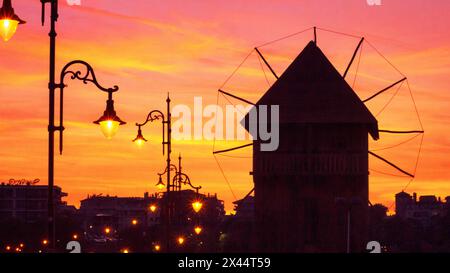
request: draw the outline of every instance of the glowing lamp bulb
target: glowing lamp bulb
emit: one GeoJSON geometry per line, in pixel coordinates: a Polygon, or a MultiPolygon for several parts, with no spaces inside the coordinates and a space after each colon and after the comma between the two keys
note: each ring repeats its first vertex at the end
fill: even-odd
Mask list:
{"type": "Polygon", "coordinates": [[[110,228],[105,228],[104,232],[106,233],[104,234],[108,234],[112,231],[111,230],[110,228]]]}
{"type": "Polygon", "coordinates": [[[139,222],[135,219],[132,220],[132,225],[137,225],[138,223],[139,222]]]}
{"type": "Polygon", "coordinates": [[[200,201],[196,201],[192,203],[192,206],[195,212],[198,213],[201,209],[203,205],[200,201]]]}
{"type": "Polygon", "coordinates": [[[194,228],[195,233],[198,235],[202,232],[202,228],[199,226],[198,226],[194,228]]]}
{"type": "Polygon", "coordinates": [[[180,238],[179,236],[177,240],[179,245],[182,245],[184,243],[185,239],[184,238],[180,236],[180,238]]]}
{"type": "Polygon", "coordinates": [[[158,244],[157,243],[154,247],[155,251],[160,251],[160,245],[158,244]]]}
{"type": "Polygon", "coordinates": [[[143,137],[141,128],[139,125],[138,132],[138,133],[135,139],[132,140],[133,142],[137,144],[138,147],[141,147],[147,140],[143,137]]]}
{"type": "Polygon", "coordinates": [[[12,38],[16,31],[19,23],[19,21],[11,19],[5,18],[0,20],[0,35],[3,39],[6,42],[12,38]]]}
{"type": "Polygon", "coordinates": [[[137,139],[135,142],[137,145],[138,146],[140,147],[143,146],[144,142],[142,139],[137,139]]]}
{"type": "Polygon", "coordinates": [[[43,245],[47,245],[48,244],[48,240],[44,239],[42,242],[43,245]]]}
{"type": "Polygon", "coordinates": [[[129,250],[127,249],[124,249],[120,252],[127,254],[125,253],[129,253],[129,250]]]}
{"type": "Polygon", "coordinates": [[[151,212],[155,212],[157,208],[156,205],[150,205],[149,209],[150,209],[151,212]]]}
{"type": "Polygon", "coordinates": [[[78,235],[76,234],[75,234],[71,237],[75,240],[78,239],[78,235]]]}
{"type": "Polygon", "coordinates": [[[161,190],[165,188],[165,184],[163,183],[161,175],[159,176],[159,180],[157,184],[156,183],[156,187],[160,190],[161,190]]]}
{"type": "Polygon", "coordinates": [[[112,139],[113,136],[117,133],[120,123],[120,122],[112,120],[107,120],[99,122],[101,129],[102,132],[107,139],[112,139]]]}

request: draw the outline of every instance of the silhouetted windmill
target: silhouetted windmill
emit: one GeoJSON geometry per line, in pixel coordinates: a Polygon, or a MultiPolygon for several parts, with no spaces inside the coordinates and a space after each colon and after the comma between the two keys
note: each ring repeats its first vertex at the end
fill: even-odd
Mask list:
{"type": "MultiPolygon", "coordinates": [[[[364,100],[360,99],[344,79],[347,75],[364,40],[362,37],[343,74],[338,72],[317,45],[316,27],[314,29],[314,38],[279,77],[259,49],[254,49],[276,80],[256,104],[232,94],[229,90],[218,89],[220,93],[253,105],[280,105],[280,145],[277,151],[263,152],[260,148],[261,141],[255,139],[252,143],[241,146],[212,152],[216,154],[228,152],[253,145],[253,175],[255,187],[249,193],[255,192],[257,251],[280,252],[338,252],[363,251],[367,242],[368,178],[368,154],[386,163],[396,170],[410,177],[414,175],[368,149],[367,133],[376,141],[379,137],[379,133],[396,134],[423,133],[423,130],[409,130],[379,129],[377,121],[364,104],[405,81],[405,77],[391,84],[364,100]]],[[[247,130],[249,125],[247,114],[245,123],[247,130]]]]}

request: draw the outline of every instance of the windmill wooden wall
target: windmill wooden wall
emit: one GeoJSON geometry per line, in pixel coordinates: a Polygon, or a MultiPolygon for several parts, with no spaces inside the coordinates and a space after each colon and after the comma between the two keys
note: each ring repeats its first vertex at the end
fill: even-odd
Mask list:
{"type": "Polygon", "coordinates": [[[347,247],[347,232],[348,206],[351,205],[350,216],[351,251],[363,251],[367,242],[368,190],[368,132],[374,139],[378,139],[378,128],[376,120],[318,47],[311,41],[278,80],[263,96],[256,105],[280,105],[280,145],[277,151],[269,152],[261,152],[259,140],[254,142],[253,169],[255,188],[255,204],[257,239],[256,250],[270,252],[345,252],[347,247]]]}

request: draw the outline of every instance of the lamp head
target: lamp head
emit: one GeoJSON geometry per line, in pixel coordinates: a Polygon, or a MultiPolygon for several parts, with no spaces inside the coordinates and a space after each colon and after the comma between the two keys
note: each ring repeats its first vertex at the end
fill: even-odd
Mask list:
{"type": "Polygon", "coordinates": [[[131,140],[139,146],[141,146],[146,142],[148,141],[143,137],[140,125],[138,128],[138,133],[135,139],[131,140]]]}
{"type": "Polygon", "coordinates": [[[118,129],[120,125],[123,125],[127,123],[123,121],[117,116],[117,115],[114,109],[114,102],[110,97],[107,101],[107,104],[106,109],[103,114],[98,120],[94,121],[95,124],[99,124],[103,133],[107,139],[111,139],[117,132],[118,129]]]}
{"type": "Polygon", "coordinates": [[[11,4],[11,0],[4,0],[3,5],[0,9],[0,35],[6,43],[15,33],[19,24],[25,24],[26,22],[22,20],[15,14],[14,9],[13,9],[11,4]]]}
{"type": "Polygon", "coordinates": [[[160,251],[160,247],[161,248],[159,244],[158,244],[154,245],[155,252],[156,251],[160,251]]]}
{"type": "Polygon", "coordinates": [[[197,214],[200,211],[203,205],[202,202],[201,202],[198,200],[194,201],[192,204],[193,209],[197,214]]]}
{"type": "Polygon", "coordinates": [[[202,229],[200,226],[196,226],[194,229],[195,233],[198,235],[201,233],[202,229]]]}

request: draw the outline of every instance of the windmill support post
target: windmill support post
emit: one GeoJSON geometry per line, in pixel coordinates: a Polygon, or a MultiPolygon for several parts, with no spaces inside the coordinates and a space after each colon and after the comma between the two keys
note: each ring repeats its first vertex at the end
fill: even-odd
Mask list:
{"type": "Polygon", "coordinates": [[[365,103],[370,100],[381,94],[386,91],[400,83],[401,83],[406,80],[408,79],[405,77],[400,80],[379,91],[373,95],[366,99],[361,102],[365,103]]]}
{"type": "Polygon", "coordinates": [[[255,49],[255,50],[261,58],[266,65],[277,80],[279,79],[279,78],[275,72],[265,58],[256,46],[255,49]]]}
{"type": "Polygon", "coordinates": [[[364,38],[363,36],[358,44],[357,48],[356,48],[348,65],[343,75],[343,78],[345,78],[355,58],[357,53],[359,50],[364,40],[364,38]]]}

